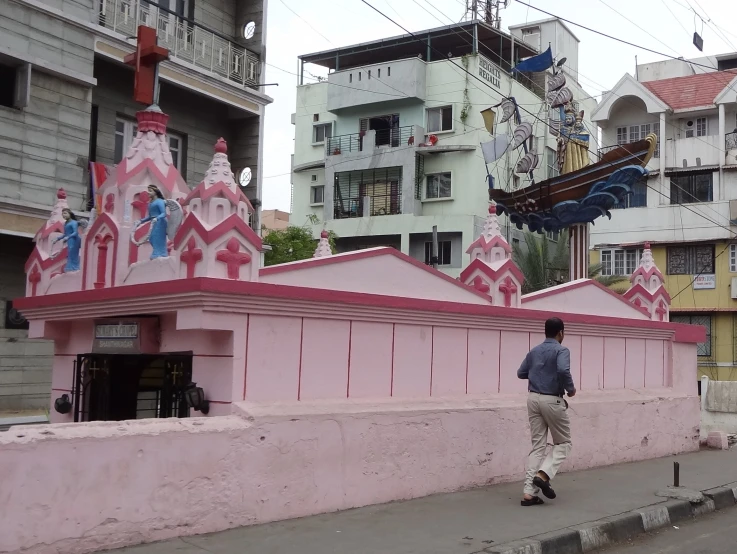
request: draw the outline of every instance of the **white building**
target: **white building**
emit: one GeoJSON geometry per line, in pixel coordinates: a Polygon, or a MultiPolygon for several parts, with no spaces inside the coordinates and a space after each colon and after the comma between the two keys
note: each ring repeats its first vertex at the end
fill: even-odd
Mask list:
{"type": "MultiPolygon", "coordinates": [[[[487,174],[479,143],[491,139],[480,112],[512,95],[521,106],[522,119],[533,124],[541,160],[534,177],[540,181],[555,173],[555,138],[548,132],[547,113],[543,109],[544,82],[540,75],[533,81],[527,76],[510,77],[509,68],[551,44],[555,58],[568,58],[564,67],[574,96],[584,111],[594,138],[597,134],[588,119],[596,104],[577,84],[578,39],[557,19],[511,27],[512,36],[478,20],[299,57],[301,66],[313,63],[331,70],[325,82],[298,85],[295,124],[292,225],[312,224],[316,237],[324,226],[338,234],[337,248],[344,251],[383,245],[393,246],[423,262],[429,263],[432,226],[439,228],[439,268],[456,277],[469,262],[464,252],[478,235],[488,210],[487,174]],[[439,139],[434,146],[422,146],[432,134],[439,139]]],[[[526,185],[526,176],[509,176],[519,157],[516,151],[489,166],[497,187],[526,185]]],[[[506,231],[511,243],[520,240],[522,233],[506,231]]],[[[504,123],[498,132],[506,132],[511,123],[504,123]]]]}
{"type": "MultiPolygon", "coordinates": [[[[616,212],[611,221],[598,220],[591,230],[591,244],[593,248],[610,252],[614,246],[631,244],[634,248],[645,241],[661,244],[731,239],[730,222],[737,218],[737,72],[717,70],[723,67],[735,67],[736,55],[715,57],[713,61],[694,60],[698,63],[713,64],[714,71],[707,71],[701,66],[689,66],[689,61],[673,60],[637,66],[639,80],[627,74],[605,95],[592,117],[602,130],[602,144],[608,147],[638,140],[651,132],[659,134],[659,147],[648,165],[650,173],[647,183],[642,183],[629,200],[629,209],[616,212]],[[652,76],[669,76],[663,79],[649,80],[652,76]],[[682,75],[685,67],[691,67],[688,75],[682,75]]],[[[634,266],[628,261],[625,266],[605,267],[606,272],[629,274],[634,266]]]]}

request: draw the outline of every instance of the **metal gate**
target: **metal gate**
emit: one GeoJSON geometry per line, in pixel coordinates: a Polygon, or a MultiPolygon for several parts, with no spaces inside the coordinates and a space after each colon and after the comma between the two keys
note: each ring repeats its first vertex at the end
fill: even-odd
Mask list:
{"type": "Polygon", "coordinates": [[[102,355],[87,354],[78,355],[74,365],[74,421],[109,420],[110,379],[110,356],[102,355]]]}

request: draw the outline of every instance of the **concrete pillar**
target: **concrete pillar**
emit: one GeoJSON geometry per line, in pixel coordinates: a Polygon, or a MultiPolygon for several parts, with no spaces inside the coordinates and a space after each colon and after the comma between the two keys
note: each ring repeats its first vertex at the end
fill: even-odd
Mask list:
{"type": "Polygon", "coordinates": [[[725,104],[719,104],[718,109],[718,117],[719,165],[719,200],[726,200],[726,192],[724,182],[724,168],[726,157],[725,132],[726,123],[725,118],[725,104]]]}
{"type": "Polygon", "coordinates": [[[410,237],[409,233],[402,233],[401,236],[401,252],[407,255],[410,255],[410,237]]]}
{"type": "Polygon", "coordinates": [[[658,203],[663,203],[665,198],[669,198],[670,195],[668,190],[666,190],[666,180],[665,176],[666,160],[666,153],[665,149],[666,141],[666,112],[661,112],[659,120],[659,166],[661,195],[658,203]]]}

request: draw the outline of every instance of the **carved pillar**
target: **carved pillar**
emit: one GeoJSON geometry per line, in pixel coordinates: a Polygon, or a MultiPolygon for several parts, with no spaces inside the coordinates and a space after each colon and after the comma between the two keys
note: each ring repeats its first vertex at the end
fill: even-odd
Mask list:
{"type": "Polygon", "coordinates": [[[569,280],[572,281],[580,279],[585,279],[589,277],[589,224],[577,224],[569,227],[569,246],[570,252],[569,275],[569,280]]]}

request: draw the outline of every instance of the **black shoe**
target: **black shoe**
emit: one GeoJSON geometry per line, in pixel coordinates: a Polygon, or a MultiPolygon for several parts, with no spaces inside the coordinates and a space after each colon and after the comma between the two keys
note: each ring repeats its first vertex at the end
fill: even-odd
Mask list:
{"type": "Polygon", "coordinates": [[[549,481],[544,481],[540,476],[535,476],[533,480],[533,485],[537,487],[541,490],[545,497],[552,499],[556,499],[556,493],[550,485],[549,481]]]}
{"type": "Polygon", "coordinates": [[[521,506],[529,506],[540,505],[544,504],[544,500],[543,502],[539,497],[535,496],[530,499],[523,499],[521,502],[521,506]]]}

